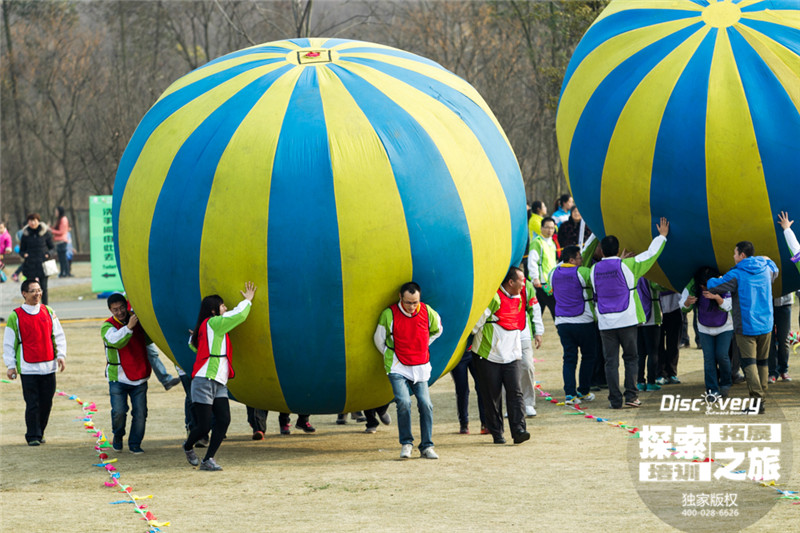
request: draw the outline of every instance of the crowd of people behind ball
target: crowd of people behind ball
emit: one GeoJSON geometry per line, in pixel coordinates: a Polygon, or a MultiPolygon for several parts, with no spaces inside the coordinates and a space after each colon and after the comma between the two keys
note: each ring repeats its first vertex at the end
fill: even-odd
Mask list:
{"type": "MultiPolygon", "coordinates": [[[[461,435],[469,433],[469,374],[473,376],[482,434],[491,434],[494,444],[505,444],[505,417],[515,445],[531,439],[526,420],[537,415],[533,350],[541,347],[543,333],[542,304],[551,312],[563,351],[562,376],[566,405],[596,400],[595,392],[606,389],[609,409],[636,408],[642,404],[640,394],[660,390],[663,385],[678,384],[679,347],[688,345],[686,316],[694,311],[696,338],[703,355],[704,388],[709,399],[726,398],[734,385],[745,381],[751,398],[765,400],[769,384],[787,380],[792,294],[772,298],[772,284],[779,272],[772,259],[757,255],[752,242],[739,241],[732,252],[735,266],[723,275],[710,266],[700,267],[679,294],[644,277],[668,244],[669,221],[662,217],[655,226],[656,235],[646,250],[635,255],[621,250],[616,236],[608,235],[598,240],[587,227],[569,194],[558,197],[551,217],[544,202],[534,201],[529,208],[529,241],[526,257],[518,267],[512,266],[472,330],[465,353],[452,372],[461,435]],[[624,377],[620,388],[620,349],[624,377]]],[[[114,451],[122,451],[126,434],[130,453],[141,454],[146,425],[148,380],[153,371],[166,390],[181,382],[185,391],[185,424],[187,436],[182,448],[188,462],[202,470],[222,470],[215,458],[230,423],[227,382],[235,377],[235,357],[229,333],[246,320],[256,294],[256,286],[247,281],[239,303],[230,311],[218,294],[204,297],[188,346],[197,353],[192,369],[178,369],[178,378],[166,372],[155,348],[123,294],[112,294],[107,302],[111,315],[101,326],[109,387],[114,451]],[[126,433],[128,409],[131,413],[130,433],[126,433]],[[202,462],[196,448],[207,448],[202,462]]],[[[24,303],[10,314],[3,338],[3,356],[9,380],[20,376],[25,404],[26,442],[31,446],[42,445],[56,387],[56,371],[65,369],[66,341],[59,319],[47,302],[47,279],[42,264],[57,253],[61,266],[60,277],[71,276],[70,226],[62,208],[57,208],[52,229],[33,212],[18,235],[22,264],[19,271],[25,279],[20,286],[24,303]]],[[[416,398],[420,429],[418,449],[422,458],[439,459],[433,443],[433,406],[428,389],[431,371],[429,346],[440,336],[447,321],[421,299],[423,288],[411,280],[399,287],[396,302],[389,302],[378,318],[373,338],[395,402],[401,459],[413,455],[412,395],[416,398]]],[[[380,423],[391,424],[390,403],[350,415],[366,425],[365,433],[375,433],[380,423]]],[[[800,247],[787,212],[776,217],[794,262],[800,270],[800,247]]],[[[247,406],[247,419],[256,441],[265,438],[267,411],[247,406]]],[[[0,261],[12,251],[12,239],[4,224],[0,224],[0,261]]],[[[307,433],[315,432],[308,415],[299,414],[295,427],[307,433]]],[[[280,434],[290,434],[290,413],[279,413],[280,434]]],[[[335,423],[346,424],[348,413],[341,413],[335,423]]]]}

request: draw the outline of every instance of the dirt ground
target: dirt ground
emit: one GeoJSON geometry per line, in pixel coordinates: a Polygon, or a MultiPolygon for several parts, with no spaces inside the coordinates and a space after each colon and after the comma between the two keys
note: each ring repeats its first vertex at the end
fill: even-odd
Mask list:
{"type": "MultiPolygon", "coordinates": [[[[417,450],[412,460],[400,460],[396,425],[382,426],[376,435],[363,434],[364,424],[335,425],[335,415],[311,416],[318,432],[308,435],[293,429],[291,436],[279,436],[275,413],[269,415],[267,439],[253,442],[243,406],[232,402],[232,425],[216,458],[225,471],[203,472],[189,467],[179,446],[184,437],[182,387],[166,392],[154,378],[150,383],[145,455],[115,454],[122,482],[139,495],[154,495],[146,503],[159,522],[170,521],[167,532],[316,531],[475,531],[622,531],[627,530],[678,531],[658,518],[639,496],[629,468],[635,467],[637,441],[625,430],[568,413],[569,408],[538,400],[538,416],[527,421],[533,439],[522,445],[493,445],[489,435],[480,435],[475,395],[471,394],[472,434],[459,435],[453,381],[446,376],[430,390],[434,406],[434,440],[440,461],[420,460],[417,450]]],[[[56,397],[45,444],[35,449],[24,444],[24,406],[18,381],[0,384],[0,529],[4,532],[135,532],[149,529],[129,505],[109,505],[122,495],[103,485],[110,477],[95,464],[94,440],[84,431],[77,402],[56,397]]],[[[58,376],[59,389],[99,405],[94,424],[110,435],[110,412],[98,320],[64,323],[69,345],[67,370],[58,376]]],[[[678,413],[659,413],[661,393],[679,394],[685,398],[697,398],[702,389],[702,355],[698,349],[682,349],[680,363],[682,384],[643,394],[643,408],[611,412],[603,391],[585,412],[633,425],[683,423],[678,413]]],[[[745,531],[792,531],[800,522],[800,506],[778,498],[774,489],[743,481],[750,489],[750,514],[763,517],[745,531]]],[[[782,413],[793,437],[800,434],[800,379],[771,386],[767,413],[758,422],[779,420],[782,413]]],[[[563,398],[559,340],[548,317],[544,347],[537,352],[537,377],[543,389],[563,398]]],[[[781,488],[800,491],[799,445],[783,455],[781,488]]],[[[684,527],[689,531],[718,531],[720,523],[710,519],[684,527]]],[[[673,505],[675,489],[669,486],[668,513],[681,513],[680,499],[673,505]]],[[[744,384],[734,387],[733,396],[747,397],[744,384]]],[[[742,517],[729,532],[753,522],[742,517]]],[[[790,368],[800,369],[798,355],[791,355],[790,368]]],[[[695,482],[693,491],[710,490],[695,482]]],[[[416,412],[412,420],[418,437],[416,412]]]]}

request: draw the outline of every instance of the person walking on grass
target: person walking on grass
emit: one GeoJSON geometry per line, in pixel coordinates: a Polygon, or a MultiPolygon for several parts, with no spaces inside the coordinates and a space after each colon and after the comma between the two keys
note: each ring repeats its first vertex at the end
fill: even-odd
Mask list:
{"type": "Polygon", "coordinates": [[[421,441],[419,447],[422,458],[438,459],[432,439],[433,413],[428,387],[431,371],[429,347],[442,333],[441,319],[434,309],[421,301],[421,287],[412,281],[402,285],[399,292],[399,301],[381,312],[373,339],[376,347],[383,356],[385,370],[392,387],[397,408],[397,420],[401,449],[400,458],[410,458],[413,447],[413,438],[411,422],[411,392],[416,396],[420,420],[421,441]]]}
{"type": "Polygon", "coordinates": [[[228,396],[227,381],[235,377],[232,359],[232,347],[228,333],[247,319],[257,287],[248,280],[242,293],[243,299],[234,309],[229,311],[220,295],[207,296],[203,299],[197,321],[190,340],[190,346],[197,354],[192,373],[192,405],[196,424],[183,445],[184,452],[189,463],[193,466],[200,466],[200,470],[215,471],[223,470],[214,459],[230,423],[230,410],[228,396]],[[194,445],[207,434],[212,431],[205,457],[201,464],[194,450],[194,445]]]}
{"type": "Polygon", "coordinates": [[[34,279],[28,278],[21,285],[21,291],[24,303],[13,311],[9,317],[4,333],[3,348],[3,357],[7,370],[7,377],[12,380],[20,375],[23,397],[26,404],[25,416],[26,428],[25,438],[29,446],[38,446],[45,443],[44,433],[49,420],[53,399],[56,389],[56,369],[62,372],[65,368],[66,348],[66,340],[63,330],[55,313],[51,308],[41,303],[42,291],[40,284],[34,279]]]}

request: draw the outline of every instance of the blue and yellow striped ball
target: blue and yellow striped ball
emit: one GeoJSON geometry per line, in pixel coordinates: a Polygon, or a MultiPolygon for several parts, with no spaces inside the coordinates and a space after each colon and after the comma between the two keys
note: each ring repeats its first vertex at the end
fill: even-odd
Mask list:
{"type": "Polygon", "coordinates": [[[559,104],[556,128],[562,161],[574,198],[590,227],[599,235],[614,234],[628,250],[642,251],[653,237],[658,218],[665,215],[672,222],[667,246],[653,271],[656,280],[680,289],[700,265],[713,265],[724,271],[733,266],[734,244],[745,239],[755,243],[756,253],[774,258],[783,275],[773,288],[776,295],[800,288],[800,279],[775,218],[782,209],[800,219],[800,207],[795,196],[800,187],[800,5],[796,0],[614,0],[584,35],[568,65],[559,104]]]}
{"type": "Polygon", "coordinates": [[[430,60],[387,46],[349,40],[316,38],[271,42],[226,55],[184,76],[169,87],[142,120],[125,151],[116,176],[113,207],[120,270],[127,293],[150,337],[187,371],[195,358],[187,347],[187,330],[194,326],[202,296],[219,293],[231,307],[247,279],[259,287],[249,319],[232,333],[236,377],[228,384],[232,394],[245,404],[272,410],[305,413],[335,413],[375,407],[391,400],[391,389],[372,339],[380,311],[396,300],[400,284],[412,279],[422,286],[422,298],[441,314],[445,332],[431,347],[432,382],[460,361],[468,334],[512,264],[520,262],[526,242],[525,194],[519,168],[505,134],[483,99],[470,84],[430,60]]]}

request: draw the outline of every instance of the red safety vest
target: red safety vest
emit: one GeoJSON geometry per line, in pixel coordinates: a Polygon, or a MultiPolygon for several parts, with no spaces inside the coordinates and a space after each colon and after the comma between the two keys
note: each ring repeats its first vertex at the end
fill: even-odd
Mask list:
{"type": "Polygon", "coordinates": [[[30,363],[38,363],[51,361],[55,359],[55,352],[53,336],[53,322],[48,309],[44,305],[40,305],[38,314],[30,315],[21,308],[14,309],[18,319],[18,329],[20,342],[23,348],[22,355],[25,362],[30,363]]]}
{"type": "Polygon", "coordinates": [[[527,300],[526,290],[524,287],[519,298],[510,298],[501,288],[497,291],[501,302],[500,307],[495,313],[497,320],[493,322],[508,331],[517,330],[524,330],[526,322],[526,313],[525,304],[527,300]]]}
{"type": "MultiPolygon", "coordinates": [[[[128,343],[123,348],[114,348],[119,355],[119,363],[108,361],[106,362],[110,365],[118,364],[122,366],[126,377],[132,381],[143,379],[149,376],[151,372],[151,366],[147,355],[146,340],[144,331],[139,324],[132,331],[132,335],[128,343]]],[[[118,330],[123,326],[113,316],[105,320],[118,330]]]]}
{"type": "Polygon", "coordinates": [[[420,303],[418,311],[410,317],[401,311],[397,302],[390,307],[393,317],[391,334],[394,342],[394,352],[400,362],[407,366],[423,365],[429,362],[429,343],[430,335],[428,311],[427,307],[424,303],[420,303]]]}
{"type": "MultiPolygon", "coordinates": [[[[192,372],[193,379],[200,369],[210,357],[224,357],[219,354],[211,354],[208,347],[207,324],[210,317],[204,320],[198,332],[197,343],[198,341],[196,360],[192,372]]],[[[226,354],[229,370],[229,379],[233,378],[235,374],[232,362],[232,346],[229,335],[225,333],[226,354]]]]}

